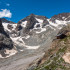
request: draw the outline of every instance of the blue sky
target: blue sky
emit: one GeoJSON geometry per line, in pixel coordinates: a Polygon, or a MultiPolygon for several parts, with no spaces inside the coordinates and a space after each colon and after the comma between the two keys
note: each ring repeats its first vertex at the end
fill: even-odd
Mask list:
{"type": "Polygon", "coordinates": [[[0,14],[1,17],[5,17],[7,19],[17,23],[18,21],[31,14],[32,13],[36,14],[37,15],[41,15],[45,16],[49,18],[54,15],[57,14],[65,12],[70,12],[70,0],[0,0],[0,10],[1,16],[0,14]]]}

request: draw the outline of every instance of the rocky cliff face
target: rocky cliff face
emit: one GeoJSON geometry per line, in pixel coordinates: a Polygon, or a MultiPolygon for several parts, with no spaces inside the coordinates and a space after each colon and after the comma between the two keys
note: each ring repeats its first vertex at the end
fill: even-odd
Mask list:
{"type": "Polygon", "coordinates": [[[53,18],[52,16],[50,20],[54,22],[57,18],[57,20],[65,21],[69,21],[70,19],[70,13],[60,13],[62,14],[54,15],[53,18]]]}
{"type": "Polygon", "coordinates": [[[4,30],[4,27],[3,29],[1,18],[0,20],[0,42],[5,44],[3,45],[5,46],[0,45],[2,47],[0,48],[5,48],[12,49],[13,48],[13,44],[12,41],[9,36],[4,30]]]}
{"type": "MultiPolygon", "coordinates": [[[[8,53],[9,54],[5,54],[6,52],[6,50],[10,50],[13,49],[14,45],[13,47],[13,43],[9,36],[4,30],[1,19],[0,20],[0,54],[2,57],[6,57],[6,56],[10,54],[8,53]]],[[[1,57],[0,56],[0,58],[1,58],[1,57]]]]}

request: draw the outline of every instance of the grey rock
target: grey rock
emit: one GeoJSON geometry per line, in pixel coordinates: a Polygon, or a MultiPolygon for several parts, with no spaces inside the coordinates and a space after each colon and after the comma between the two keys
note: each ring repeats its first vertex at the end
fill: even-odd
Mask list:
{"type": "Polygon", "coordinates": [[[14,48],[13,47],[13,43],[9,36],[4,30],[3,26],[2,25],[1,18],[0,20],[0,50],[3,49],[7,49],[5,48],[10,49],[14,48]]]}
{"type": "Polygon", "coordinates": [[[56,19],[59,20],[65,21],[63,20],[68,21],[70,20],[70,19],[69,15],[70,17],[70,13],[63,13],[56,15],[52,16],[50,20],[54,22],[55,22],[56,19]]]}

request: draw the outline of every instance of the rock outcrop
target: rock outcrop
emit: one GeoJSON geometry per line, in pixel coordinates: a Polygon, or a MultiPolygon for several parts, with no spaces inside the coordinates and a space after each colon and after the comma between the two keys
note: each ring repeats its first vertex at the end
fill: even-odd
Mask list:
{"type": "Polygon", "coordinates": [[[3,57],[4,54],[6,57],[5,52],[6,49],[11,50],[13,47],[13,43],[9,36],[4,30],[4,27],[3,29],[1,18],[0,21],[0,53],[3,57]]]}

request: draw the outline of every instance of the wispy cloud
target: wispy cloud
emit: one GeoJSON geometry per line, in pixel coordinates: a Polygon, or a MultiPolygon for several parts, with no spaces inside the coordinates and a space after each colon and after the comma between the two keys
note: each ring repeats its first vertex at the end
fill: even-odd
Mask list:
{"type": "Polygon", "coordinates": [[[7,2],[6,6],[10,6],[9,2],[8,4],[7,2]]]}
{"type": "Polygon", "coordinates": [[[5,17],[11,18],[12,16],[12,12],[11,14],[10,10],[5,9],[1,9],[0,14],[0,18],[5,17]]]}

